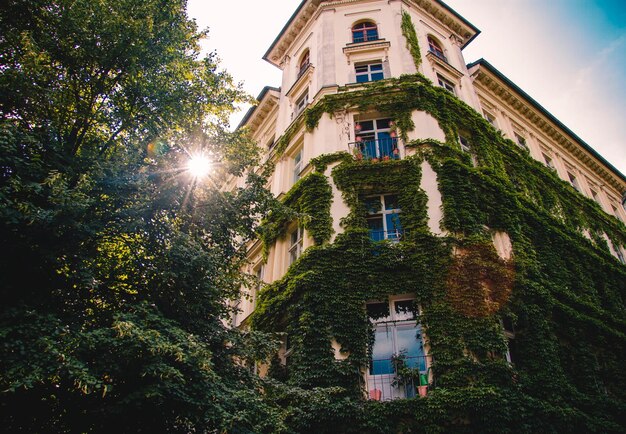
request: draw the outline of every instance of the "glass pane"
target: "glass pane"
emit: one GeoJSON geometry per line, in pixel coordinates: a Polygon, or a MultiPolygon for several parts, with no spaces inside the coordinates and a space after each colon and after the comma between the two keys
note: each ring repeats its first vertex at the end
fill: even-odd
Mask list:
{"type": "Polygon", "coordinates": [[[374,321],[384,320],[388,320],[390,315],[388,303],[368,303],[366,306],[367,313],[369,318],[374,321]]]}
{"type": "Polygon", "coordinates": [[[359,122],[361,127],[361,130],[362,132],[367,131],[373,131],[374,129],[374,125],[373,121],[369,120],[370,121],[363,121],[359,122]]]}
{"type": "Polygon", "coordinates": [[[368,213],[373,214],[379,213],[381,209],[381,205],[380,198],[378,197],[371,197],[365,199],[365,206],[368,213]]]}
{"type": "Polygon", "coordinates": [[[367,39],[370,40],[374,40],[378,39],[377,29],[370,29],[368,30],[367,31],[367,39]]]}
{"type": "Polygon", "coordinates": [[[388,214],[385,216],[386,220],[387,230],[387,239],[397,240],[401,238],[402,234],[402,230],[398,214],[396,212],[392,214],[388,214]]]}
{"type": "Polygon", "coordinates": [[[380,80],[384,79],[384,74],[382,73],[372,73],[371,76],[371,80],[374,81],[380,80]]]}
{"type": "Polygon", "coordinates": [[[374,241],[380,241],[385,239],[385,234],[383,226],[383,222],[382,217],[377,217],[373,218],[369,218],[367,221],[370,235],[370,239],[374,241]]]}
{"type": "Polygon", "coordinates": [[[378,135],[379,149],[380,155],[385,156],[393,156],[394,139],[390,136],[389,132],[379,132],[378,135]]]}
{"type": "Polygon", "coordinates": [[[356,81],[357,83],[361,83],[368,82],[369,81],[367,73],[363,75],[357,75],[356,77],[356,81]]]}
{"type": "Polygon", "coordinates": [[[372,363],[370,369],[370,374],[375,375],[390,374],[394,373],[391,359],[393,352],[393,334],[391,328],[381,327],[375,331],[374,342],[372,353],[372,363]]]}
{"type": "Polygon", "coordinates": [[[407,325],[403,326],[397,326],[396,334],[397,338],[397,353],[401,352],[407,356],[406,362],[408,367],[419,367],[420,371],[426,371],[426,364],[423,347],[421,339],[420,329],[414,325],[412,326],[407,325]]]}
{"type": "Polygon", "coordinates": [[[390,124],[391,119],[387,118],[385,119],[380,119],[376,120],[377,129],[380,130],[385,129],[389,129],[390,127],[389,122],[390,124]]]}
{"type": "Polygon", "coordinates": [[[400,208],[398,204],[398,199],[397,195],[385,195],[384,198],[385,205],[385,209],[388,210],[398,209],[400,208]]]}
{"type": "Polygon", "coordinates": [[[368,70],[368,65],[363,65],[359,66],[355,66],[355,70],[357,73],[362,72],[367,72],[368,70]]]}
{"type": "Polygon", "coordinates": [[[383,67],[382,68],[382,64],[372,64],[370,65],[371,71],[382,71],[383,67]]]}
{"type": "Polygon", "coordinates": [[[416,309],[415,305],[414,300],[403,300],[394,302],[394,308],[395,320],[399,321],[404,320],[414,320],[416,316],[416,309]]]}

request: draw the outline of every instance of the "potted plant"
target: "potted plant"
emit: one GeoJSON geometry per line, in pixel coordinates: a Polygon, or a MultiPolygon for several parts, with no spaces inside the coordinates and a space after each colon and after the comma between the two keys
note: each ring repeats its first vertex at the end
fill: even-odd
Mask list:
{"type": "Polygon", "coordinates": [[[362,150],[358,147],[354,147],[353,150],[353,154],[355,158],[357,161],[361,161],[363,158],[363,154],[362,150]]]}
{"type": "Polygon", "coordinates": [[[415,391],[417,390],[419,396],[422,397],[427,395],[428,387],[428,379],[427,374],[422,374],[418,367],[410,367],[407,363],[407,357],[405,352],[401,352],[392,356],[392,362],[395,369],[395,374],[391,384],[394,387],[404,387],[408,398],[415,396],[415,391]]]}
{"type": "Polygon", "coordinates": [[[382,157],[383,161],[389,161],[390,159],[391,158],[387,155],[386,155],[382,157]]]}

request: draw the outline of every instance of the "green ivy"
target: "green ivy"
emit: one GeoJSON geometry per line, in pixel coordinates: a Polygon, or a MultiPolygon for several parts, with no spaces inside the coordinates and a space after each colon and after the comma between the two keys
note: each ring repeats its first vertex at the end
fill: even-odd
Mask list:
{"type": "Polygon", "coordinates": [[[626,374],[622,366],[626,356],[626,268],[610,255],[603,233],[615,244],[626,245],[626,227],[617,219],[604,213],[594,202],[582,196],[487,123],[476,111],[419,74],[369,84],[360,90],[328,95],[304,113],[304,123],[312,131],[322,116],[345,110],[364,111],[375,107],[396,121],[404,138],[412,130],[411,113],[419,110],[433,115],[447,136],[445,142],[427,138],[404,143],[414,154],[404,159],[380,162],[356,161],[344,152],[320,156],[312,162],[317,171],[297,183],[283,201],[294,213],[269,217],[264,242],[270,246],[285,230],[293,217],[301,219],[318,243],[291,266],[285,276],[263,289],[251,321],[254,328],[288,333],[292,350],[281,384],[291,390],[286,395],[276,387],[268,389],[268,399],[278,400],[294,432],[572,432],[623,432],[626,428],[626,374]],[[427,335],[435,382],[428,397],[382,403],[365,400],[361,384],[373,333],[364,308],[370,300],[385,300],[395,294],[413,294],[422,311],[420,321],[427,335]],[[401,209],[400,220],[407,233],[399,243],[375,242],[369,238],[364,200],[367,196],[396,193],[401,209]],[[436,172],[443,203],[442,226],[449,235],[440,238],[428,233],[426,193],[420,189],[422,162],[427,161],[436,172]],[[337,163],[329,174],[351,212],[341,223],[344,230],[329,244],[332,220],[330,215],[331,189],[325,174],[330,163],[337,163]],[[499,320],[505,317],[514,322],[517,357],[513,368],[502,359],[506,346],[499,320]],[[508,263],[497,258],[490,239],[494,230],[507,232],[513,244],[514,260],[508,263]],[[457,144],[458,130],[468,137],[475,162],[457,144]],[[334,340],[340,345],[344,360],[337,360],[330,343],[334,340]]]}
{"type": "Polygon", "coordinates": [[[406,46],[410,53],[413,59],[416,68],[418,68],[421,63],[421,55],[417,35],[410,15],[407,11],[402,11],[401,29],[402,33],[406,40],[406,46]]]}

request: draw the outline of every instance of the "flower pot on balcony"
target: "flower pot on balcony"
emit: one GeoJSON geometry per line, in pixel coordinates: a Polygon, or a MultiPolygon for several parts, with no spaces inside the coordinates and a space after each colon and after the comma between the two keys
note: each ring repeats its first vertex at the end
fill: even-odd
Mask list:
{"type": "Polygon", "coordinates": [[[420,397],[424,397],[427,396],[428,388],[428,386],[423,385],[425,386],[419,385],[421,386],[417,386],[418,393],[420,397]]]}
{"type": "Polygon", "coordinates": [[[398,148],[394,148],[392,152],[393,152],[394,156],[398,156],[399,154],[399,150],[398,148]]]}
{"type": "Polygon", "coordinates": [[[397,136],[397,132],[395,130],[391,130],[393,131],[390,131],[390,137],[392,138],[396,138],[397,136]]]}
{"type": "Polygon", "coordinates": [[[357,133],[361,131],[362,129],[362,127],[360,123],[356,123],[355,126],[355,130],[357,133]]]}
{"type": "Polygon", "coordinates": [[[387,155],[383,156],[382,160],[385,161],[389,161],[390,159],[391,158],[387,155]]]}
{"type": "Polygon", "coordinates": [[[357,143],[361,143],[363,140],[363,138],[359,136],[358,135],[355,139],[357,143]]]}
{"type": "Polygon", "coordinates": [[[379,161],[379,159],[375,157],[370,160],[375,163],[379,161]]]}

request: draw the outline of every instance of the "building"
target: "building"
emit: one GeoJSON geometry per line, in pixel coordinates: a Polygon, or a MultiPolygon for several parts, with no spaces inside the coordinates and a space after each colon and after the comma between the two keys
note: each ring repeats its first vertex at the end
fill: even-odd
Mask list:
{"type": "MultiPolygon", "coordinates": [[[[485,59],[466,64],[462,50],[481,32],[440,0],[364,0],[342,1],[303,0],[263,57],[283,71],[281,88],[265,87],[242,122],[264,152],[262,168],[269,172],[268,187],[289,209],[265,220],[259,241],[250,247],[250,271],[260,282],[239,301],[234,325],[286,333],[283,348],[268,372],[302,388],[342,386],[347,398],[399,412],[392,404],[399,399],[409,402],[394,425],[380,432],[395,432],[427,423],[442,430],[491,431],[550,431],[621,432],[625,428],[626,376],[622,368],[626,353],[626,226],[626,177],[485,59]],[[439,412],[423,403],[437,402],[439,412]]],[[[349,425],[356,432],[367,432],[360,425],[367,415],[349,425]]],[[[316,433],[331,421],[318,415],[316,433]]],[[[244,181],[232,180],[229,189],[244,181]]]]}

